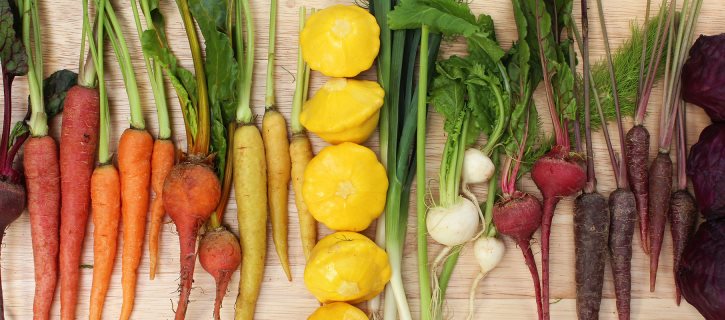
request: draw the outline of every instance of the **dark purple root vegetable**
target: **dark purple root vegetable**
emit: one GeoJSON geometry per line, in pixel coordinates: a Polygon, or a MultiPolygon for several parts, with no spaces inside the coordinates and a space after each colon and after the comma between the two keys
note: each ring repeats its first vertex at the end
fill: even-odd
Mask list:
{"type": "Polygon", "coordinates": [[[531,174],[532,178],[542,194],[544,199],[541,242],[542,248],[542,292],[544,319],[549,319],[549,242],[553,217],[557,204],[562,197],[566,197],[575,194],[584,188],[587,179],[585,171],[575,158],[570,156],[569,152],[564,147],[557,145],[548,153],[543,157],[538,159],[534,164],[531,170],[531,174]]]}
{"type": "Polygon", "coordinates": [[[650,291],[654,293],[659,260],[663,240],[666,222],[669,212],[670,207],[669,200],[671,196],[673,177],[672,179],[673,166],[669,153],[663,153],[661,151],[653,161],[649,173],[649,200],[650,240],[650,291]]]}
{"type": "Polygon", "coordinates": [[[610,194],[609,201],[609,207],[611,218],[609,241],[609,250],[610,260],[613,276],[615,291],[617,311],[620,320],[630,320],[631,286],[631,263],[633,248],[632,243],[635,230],[635,222],[637,219],[636,200],[633,192],[625,189],[618,189],[610,194]]]}
{"type": "Polygon", "coordinates": [[[689,157],[687,161],[687,173],[690,177],[692,181],[694,189],[694,194],[697,201],[699,211],[708,219],[719,217],[725,217],[725,197],[722,192],[725,188],[725,147],[725,123],[714,123],[703,130],[697,143],[691,147],[689,157]]]}
{"type": "Polygon", "coordinates": [[[574,224],[575,250],[575,271],[577,302],[577,314],[579,320],[594,320],[599,319],[599,315],[604,279],[604,274],[607,252],[607,245],[609,234],[610,219],[607,208],[607,201],[600,193],[584,193],[577,198],[575,203],[574,224]]]}
{"type": "MultiPolygon", "coordinates": [[[[25,208],[26,200],[26,192],[23,185],[5,181],[0,181],[0,207],[2,210],[0,213],[0,243],[2,243],[5,229],[21,215],[25,208]]],[[[0,319],[4,319],[4,303],[1,279],[0,281],[0,319]]]]}
{"type": "Polygon", "coordinates": [[[689,58],[682,68],[682,96],[685,101],[695,104],[703,108],[714,122],[725,121],[725,33],[719,35],[709,36],[701,35],[690,49],[689,58]]]}
{"type": "Polygon", "coordinates": [[[627,157],[625,162],[627,167],[628,181],[636,199],[636,205],[640,223],[640,237],[643,249],[646,254],[650,253],[649,236],[648,195],[649,187],[648,172],[647,170],[648,166],[650,139],[650,135],[647,129],[641,125],[637,125],[630,129],[626,135],[625,141],[626,153],[627,157]]]}
{"type": "MultiPolygon", "coordinates": [[[[676,275],[680,263],[681,257],[695,230],[695,226],[697,221],[697,213],[695,201],[691,194],[686,190],[679,190],[672,193],[670,204],[671,208],[669,217],[671,225],[671,230],[673,242],[673,256],[674,260],[673,269],[676,275]]],[[[681,298],[681,289],[676,284],[676,302],[680,306],[681,298]]]]}
{"type": "Polygon", "coordinates": [[[516,243],[522,251],[533,280],[539,320],[543,318],[543,312],[540,283],[538,271],[530,245],[531,237],[541,224],[542,214],[541,204],[536,198],[528,194],[516,191],[512,196],[496,203],[493,210],[493,222],[499,233],[513,238],[516,243]]]}
{"type": "Polygon", "coordinates": [[[683,254],[676,277],[676,283],[680,287],[683,297],[691,304],[708,320],[720,320],[725,319],[725,271],[725,223],[725,219],[719,218],[708,220],[701,225],[688,245],[683,254]]]}

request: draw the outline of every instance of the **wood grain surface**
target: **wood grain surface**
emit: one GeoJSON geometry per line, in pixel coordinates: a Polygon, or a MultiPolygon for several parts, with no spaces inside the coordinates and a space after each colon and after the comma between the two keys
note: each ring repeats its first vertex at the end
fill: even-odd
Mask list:
{"type": "MultiPolygon", "coordinates": [[[[279,264],[270,238],[265,279],[257,310],[257,319],[305,319],[319,304],[306,290],[302,278],[304,264],[294,203],[290,196],[290,257],[294,280],[288,283],[279,264]]],[[[507,238],[505,259],[482,283],[477,292],[477,319],[535,319],[536,312],[531,281],[519,250],[507,238]]],[[[668,230],[661,259],[656,293],[648,290],[648,259],[640,250],[639,237],[635,236],[633,264],[633,290],[632,318],[665,320],[702,319],[695,309],[685,302],[678,308],[675,303],[672,270],[671,241],[668,230]]],[[[31,319],[34,284],[29,222],[25,214],[8,229],[2,248],[3,284],[7,319],[31,319]]],[[[173,224],[167,222],[162,229],[160,272],[154,281],[148,280],[148,251],[144,252],[133,319],[171,319],[178,296],[178,242],[173,224]]],[[[46,74],[61,68],[77,70],[81,25],[81,1],[75,0],[40,1],[46,74]]],[[[551,310],[553,319],[575,319],[575,302],[572,209],[572,199],[565,199],[559,206],[554,221],[551,244],[551,310]]],[[[303,6],[321,8],[338,3],[352,3],[352,0],[280,0],[276,76],[278,104],[285,116],[289,116],[296,70],[298,7],[303,6]]],[[[153,134],[157,133],[155,109],[128,0],[113,1],[119,13],[129,44],[143,100],[144,115],[153,134]]],[[[264,81],[267,49],[268,0],[253,0],[252,4],[257,42],[253,102],[258,116],[263,110],[264,81]]],[[[611,40],[615,48],[629,37],[629,24],[636,19],[642,22],[646,0],[606,0],[605,4],[611,40]]],[[[128,125],[129,110],[125,91],[116,61],[108,48],[106,66],[112,113],[112,151],[121,133],[128,125]]],[[[446,307],[450,319],[462,319],[467,312],[467,299],[470,282],[478,271],[470,250],[465,250],[453,278],[446,307]]],[[[471,0],[475,12],[484,12],[493,16],[501,43],[510,44],[515,36],[515,26],[509,0],[471,0]]],[[[211,319],[214,295],[214,280],[198,266],[187,319],[211,319]]],[[[191,59],[183,27],[174,1],[162,1],[172,47],[184,66],[191,68],[191,59]]],[[[418,310],[417,278],[414,241],[415,219],[411,217],[404,261],[404,272],[407,291],[413,310],[418,310]]],[[[705,1],[697,33],[713,34],[725,31],[725,0],[705,1]]],[[[427,148],[429,177],[436,177],[444,139],[441,118],[431,114],[427,148]]],[[[606,195],[615,187],[601,134],[595,133],[596,168],[600,191],[606,195]]],[[[104,320],[118,318],[121,303],[120,250],[105,308],[104,320]]],[[[688,111],[688,141],[692,144],[709,121],[700,108],[690,107],[688,111]]],[[[595,4],[591,1],[591,50],[593,62],[602,58],[603,48],[595,4]]],[[[13,120],[20,119],[25,114],[27,91],[24,79],[16,80],[13,95],[13,120]]],[[[186,147],[181,113],[174,95],[169,94],[175,143],[181,147],[186,147]]],[[[617,319],[610,271],[605,276],[604,298],[601,319],[617,319]]],[[[78,319],[87,317],[92,269],[83,268],[78,319]]],[[[653,137],[657,135],[656,127],[661,91],[658,83],[646,123],[653,137]]],[[[222,319],[232,319],[238,280],[236,273],[224,304],[222,319]]],[[[92,265],[92,227],[89,223],[82,263],[92,265]]],[[[225,220],[234,232],[238,231],[235,219],[236,205],[232,198],[225,220]]],[[[313,72],[312,93],[325,81],[324,76],[313,72]]],[[[523,189],[538,196],[536,188],[527,176],[522,183],[523,189]]],[[[459,44],[446,43],[444,53],[449,54],[465,49],[459,44]]],[[[314,149],[318,151],[326,144],[313,136],[314,149]]],[[[366,145],[377,150],[378,140],[374,135],[366,145]]],[[[56,137],[60,126],[59,118],[50,125],[56,137]]],[[[536,100],[541,111],[545,105],[540,94],[536,100]]],[[[54,317],[58,315],[59,303],[57,297],[53,309],[54,317]]],[[[431,257],[441,248],[433,244],[430,248],[431,257]]],[[[483,199],[485,188],[476,188],[475,192],[483,199]]],[[[370,79],[375,74],[368,72],[360,77],[370,79]]],[[[539,247],[536,243],[533,250],[539,260],[539,247]]],[[[631,126],[631,119],[625,119],[625,127],[631,126]]],[[[576,0],[575,11],[579,17],[579,4],[576,0]]],[[[410,211],[413,216],[416,210],[412,204],[410,211]]]]}

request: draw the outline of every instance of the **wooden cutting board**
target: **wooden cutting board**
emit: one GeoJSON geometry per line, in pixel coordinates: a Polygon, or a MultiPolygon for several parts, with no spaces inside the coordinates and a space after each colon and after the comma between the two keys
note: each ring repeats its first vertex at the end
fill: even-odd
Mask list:
{"type": "MultiPolygon", "coordinates": [[[[319,304],[306,290],[302,278],[304,267],[295,208],[290,196],[290,257],[294,280],[287,282],[269,241],[265,280],[257,308],[257,319],[305,319],[319,304]]],[[[501,265],[489,274],[477,291],[477,319],[535,319],[536,312],[531,281],[518,248],[507,239],[507,252],[501,265]]],[[[635,237],[635,254],[633,258],[632,318],[666,320],[701,319],[696,310],[685,302],[679,307],[674,302],[671,242],[669,234],[665,239],[656,292],[648,291],[648,258],[640,251],[639,236],[635,237]]],[[[34,284],[29,222],[26,213],[8,229],[2,249],[2,268],[7,319],[31,319],[34,284]]],[[[148,280],[148,253],[145,249],[139,278],[134,319],[172,319],[178,295],[178,242],[173,224],[167,223],[162,230],[160,273],[154,281],[148,280]]],[[[73,0],[40,1],[46,74],[61,68],[77,70],[81,24],[81,1],[73,0]]],[[[571,199],[565,199],[559,206],[554,221],[551,244],[552,319],[575,319],[574,255],[571,199]]],[[[285,115],[289,116],[296,71],[298,8],[302,6],[321,8],[338,3],[352,3],[352,0],[280,0],[279,7],[278,46],[276,76],[278,104],[285,115]]],[[[128,1],[114,1],[128,40],[143,99],[144,115],[153,134],[157,133],[155,109],[128,1]]],[[[464,251],[449,288],[446,309],[451,319],[462,319],[466,316],[469,287],[478,269],[469,249],[464,251]]],[[[256,112],[262,113],[267,46],[268,1],[252,1],[257,40],[253,100],[256,112]]],[[[646,0],[607,0],[605,6],[611,40],[615,48],[628,38],[632,19],[643,19],[646,0]]],[[[120,134],[128,125],[128,103],[117,64],[109,49],[106,53],[108,86],[111,101],[114,151],[120,134]]],[[[515,28],[510,2],[505,0],[469,1],[476,12],[484,12],[493,16],[500,43],[509,44],[515,39],[515,28]]],[[[211,319],[214,294],[214,280],[197,265],[188,319],[211,319]]],[[[172,47],[184,66],[191,68],[191,59],[182,23],[173,1],[162,1],[172,47]]],[[[412,310],[418,310],[418,300],[414,237],[415,219],[411,218],[405,254],[405,283],[412,310]]],[[[435,114],[430,116],[427,165],[429,178],[436,178],[444,138],[441,119],[435,114]]],[[[713,34],[725,31],[724,21],[725,1],[705,1],[697,33],[713,34]]],[[[595,133],[596,168],[600,191],[606,195],[615,187],[601,134],[595,133]]],[[[117,319],[121,305],[120,259],[117,260],[105,308],[105,319],[117,319]]],[[[688,110],[688,142],[693,143],[709,120],[699,108],[691,106],[688,110]]],[[[591,5],[591,51],[593,62],[602,58],[603,46],[594,0],[591,5]]],[[[16,79],[13,95],[13,120],[20,119],[25,114],[27,91],[24,78],[16,79]]],[[[601,319],[617,319],[610,271],[606,274],[601,319]]],[[[176,100],[169,86],[169,105],[172,110],[175,142],[185,148],[182,117],[176,100]]],[[[92,270],[83,268],[78,318],[86,318],[92,270]]],[[[656,137],[661,91],[656,87],[647,123],[652,136],[656,137]]],[[[222,319],[232,319],[239,274],[233,277],[224,305],[222,319]]],[[[88,225],[82,264],[92,265],[92,226],[88,225]]],[[[238,231],[235,217],[236,205],[232,198],[225,220],[234,232],[238,231]]],[[[444,52],[449,54],[465,50],[460,44],[445,43],[444,52]]],[[[324,76],[313,72],[312,93],[325,81],[324,76]]],[[[523,190],[539,195],[533,183],[527,177],[522,184],[523,190]]],[[[314,150],[319,151],[326,144],[313,136],[314,150]]],[[[366,145],[377,151],[378,140],[375,135],[366,145]]],[[[544,116],[545,101],[537,95],[537,103],[544,116]]],[[[51,125],[56,137],[60,126],[58,119],[51,125]]],[[[434,257],[441,248],[433,244],[429,254],[434,257]]],[[[53,311],[54,317],[60,312],[57,296],[53,311]]],[[[486,190],[476,188],[475,192],[483,199],[486,190]]],[[[535,255],[540,258],[539,245],[534,244],[535,255]]],[[[373,72],[367,72],[362,78],[373,79],[373,72]]],[[[631,120],[627,119],[624,124],[631,127],[631,120]]],[[[575,12],[581,11],[576,0],[575,12]]],[[[411,205],[411,216],[416,209],[411,205]]],[[[653,142],[652,153],[657,152],[653,142]]]]}

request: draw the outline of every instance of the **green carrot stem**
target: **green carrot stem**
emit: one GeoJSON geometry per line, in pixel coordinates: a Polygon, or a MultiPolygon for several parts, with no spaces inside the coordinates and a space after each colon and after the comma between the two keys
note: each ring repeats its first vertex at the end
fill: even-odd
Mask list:
{"type": "Polygon", "coordinates": [[[210,141],[210,116],[204,60],[202,55],[200,43],[191,14],[187,0],[177,0],[177,4],[181,13],[192,55],[194,65],[197,88],[198,100],[197,105],[198,129],[190,150],[188,150],[191,154],[204,155],[208,153],[210,141]]]}
{"type": "Polygon", "coordinates": [[[275,52],[276,32],[277,10],[277,0],[270,0],[270,14],[269,37],[267,68],[266,90],[265,101],[265,110],[272,110],[276,109],[275,102],[274,69],[275,71],[275,52]]]}
{"type": "Polygon", "coordinates": [[[38,137],[46,136],[48,132],[47,116],[44,109],[43,100],[43,87],[42,82],[43,76],[42,43],[38,40],[40,36],[39,21],[37,18],[37,4],[36,0],[25,0],[21,2],[23,8],[20,10],[23,14],[22,24],[23,30],[23,42],[26,49],[28,63],[28,85],[30,93],[31,109],[31,117],[28,124],[31,135],[38,137]],[[32,22],[32,29],[35,48],[31,44],[31,20],[32,22]],[[42,53],[35,57],[34,53],[42,53]]]}
{"type": "MultiPolygon", "coordinates": [[[[84,87],[91,88],[95,88],[98,75],[97,68],[102,68],[102,66],[97,66],[98,62],[98,52],[103,50],[97,50],[94,44],[93,33],[90,23],[88,5],[88,0],[82,0],[83,12],[82,33],[81,46],[81,51],[79,59],[79,69],[78,84],[84,87]],[[89,42],[89,52],[86,54],[86,38],[89,42]]],[[[96,13],[96,28],[101,28],[102,16],[96,13]]],[[[99,37],[103,35],[103,33],[98,33],[99,37]]]]}
{"type": "Polygon", "coordinates": [[[100,112],[98,154],[98,162],[102,164],[110,163],[111,159],[109,148],[110,140],[110,115],[107,91],[105,83],[103,55],[105,24],[105,14],[101,14],[105,11],[106,1],[96,1],[97,8],[96,13],[96,24],[95,41],[93,36],[94,34],[88,21],[88,0],[83,0],[84,20],[84,30],[89,40],[90,62],[87,66],[93,66],[84,70],[93,70],[96,74],[93,78],[97,77],[100,103],[99,108],[100,112]]]}
{"type": "MultiPolygon", "coordinates": [[[[130,110],[130,124],[132,128],[140,130],[145,130],[145,122],[143,118],[143,114],[141,108],[141,101],[137,83],[128,47],[119,22],[112,5],[109,3],[104,6],[109,23],[108,35],[118,61],[124,81],[129,102],[130,110]]],[[[100,0],[101,4],[109,0],[100,0]]]]}
{"type": "MultiPolygon", "coordinates": [[[[169,139],[171,136],[170,122],[167,103],[161,64],[157,63],[143,50],[144,61],[149,78],[156,107],[159,126],[159,139],[169,139]]],[[[138,9],[136,0],[131,0],[131,5],[134,17],[136,28],[140,39],[143,32],[140,16],[138,9]]],[[[148,3],[144,0],[141,4],[147,28],[153,30],[154,28],[153,21],[151,21],[148,3]]]]}
{"type": "MultiPolygon", "coordinates": [[[[301,49],[298,51],[297,62],[297,73],[295,91],[294,93],[291,117],[291,129],[293,134],[303,133],[305,129],[300,122],[300,116],[305,99],[305,94],[309,78],[309,74],[307,66],[303,59],[301,49]]],[[[299,11],[299,30],[301,31],[304,27],[306,19],[307,11],[306,7],[301,7],[299,11]]]]}
{"type": "Polygon", "coordinates": [[[235,0],[236,6],[235,5],[236,21],[236,47],[237,55],[243,62],[242,66],[243,72],[239,72],[239,103],[236,114],[236,120],[241,124],[250,124],[253,120],[253,113],[251,109],[251,94],[252,78],[254,63],[254,52],[255,48],[254,41],[254,25],[251,15],[251,11],[248,0],[235,0]],[[246,21],[246,52],[243,38],[242,21],[246,21]]]}
{"type": "Polygon", "coordinates": [[[418,85],[417,126],[416,151],[417,172],[416,177],[417,240],[418,250],[418,269],[421,312],[421,320],[431,320],[431,307],[432,293],[428,261],[427,229],[426,222],[426,212],[427,208],[425,204],[426,190],[426,155],[425,148],[427,109],[428,77],[428,65],[429,27],[424,24],[421,29],[422,33],[421,37],[420,52],[420,65],[418,85]]]}

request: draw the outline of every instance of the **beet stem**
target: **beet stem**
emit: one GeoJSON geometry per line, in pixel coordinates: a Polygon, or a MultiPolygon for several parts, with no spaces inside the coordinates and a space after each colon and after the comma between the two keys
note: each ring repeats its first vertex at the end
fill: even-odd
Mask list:
{"type": "Polygon", "coordinates": [[[541,242],[542,244],[542,295],[543,313],[544,319],[550,319],[549,306],[549,243],[554,212],[557,204],[560,200],[560,198],[555,196],[553,197],[544,198],[544,204],[542,222],[541,242]]]}
{"type": "Polygon", "coordinates": [[[542,320],[544,316],[543,311],[543,306],[541,288],[539,275],[529,240],[517,238],[515,240],[517,244],[521,250],[524,256],[525,262],[530,272],[533,281],[537,305],[538,319],[542,320]]]}
{"type": "MultiPolygon", "coordinates": [[[[2,280],[1,271],[0,273],[0,320],[5,320],[4,311],[4,300],[2,284],[2,280]]],[[[2,243],[4,236],[5,231],[4,229],[8,226],[3,226],[2,230],[0,230],[0,244],[2,243]]]]}
{"type": "MultiPolygon", "coordinates": [[[[671,15],[667,13],[665,23],[664,23],[666,29],[662,30],[663,22],[661,18],[658,21],[658,26],[657,28],[655,42],[657,49],[652,52],[652,55],[649,63],[645,85],[639,101],[638,100],[637,112],[635,120],[635,125],[639,125],[643,124],[649,100],[659,66],[666,41],[664,39],[668,34],[671,15]]],[[[665,12],[666,0],[663,0],[660,9],[660,17],[665,12]]]]}
{"type": "Polygon", "coordinates": [[[11,166],[12,159],[9,159],[8,154],[8,149],[11,121],[11,114],[12,110],[11,105],[12,101],[11,96],[12,83],[14,79],[14,76],[8,73],[4,64],[2,67],[4,99],[4,113],[2,133],[2,138],[0,144],[0,172],[2,175],[6,175],[11,166]]]}

